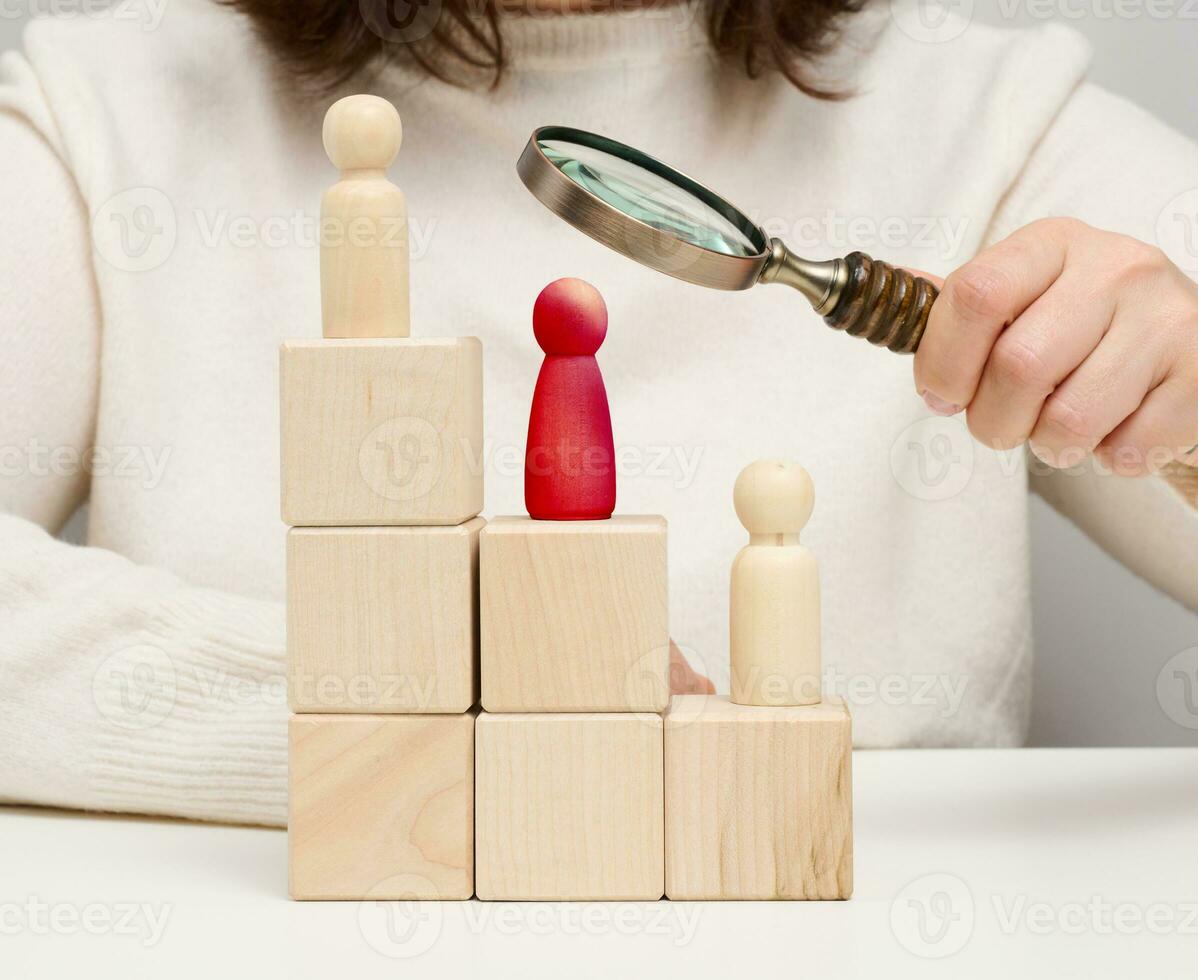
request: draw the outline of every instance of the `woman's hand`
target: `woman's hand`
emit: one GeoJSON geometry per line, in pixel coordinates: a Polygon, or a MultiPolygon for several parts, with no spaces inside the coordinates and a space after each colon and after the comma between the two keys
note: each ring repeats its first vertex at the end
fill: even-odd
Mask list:
{"type": "Polygon", "coordinates": [[[710,680],[693,670],[673,640],[671,638],[670,643],[669,676],[671,694],[715,694],[715,689],[710,680]]]}
{"type": "Polygon", "coordinates": [[[946,416],[965,410],[970,431],[981,442],[995,449],[1009,449],[1028,441],[1036,456],[1053,467],[1074,466],[1092,451],[1103,465],[1119,474],[1137,475],[1156,471],[1174,459],[1198,465],[1198,287],[1158,249],[1123,235],[1100,231],[1077,220],[1053,218],[1027,225],[949,275],[933,308],[914,363],[916,388],[933,411],[946,416]]]}

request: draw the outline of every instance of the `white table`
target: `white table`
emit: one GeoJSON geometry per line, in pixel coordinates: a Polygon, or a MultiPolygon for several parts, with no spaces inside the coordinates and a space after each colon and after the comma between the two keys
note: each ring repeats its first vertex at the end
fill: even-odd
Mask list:
{"type": "Polygon", "coordinates": [[[1198,977],[1198,749],[1075,750],[859,752],[855,754],[856,894],[847,903],[555,904],[291,903],[286,896],[286,836],[278,831],[24,809],[0,810],[0,977],[41,977],[255,977],[485,976],[554,978],[632,976],[835,978],[839,977],[1076,978],[1198,977]]]}

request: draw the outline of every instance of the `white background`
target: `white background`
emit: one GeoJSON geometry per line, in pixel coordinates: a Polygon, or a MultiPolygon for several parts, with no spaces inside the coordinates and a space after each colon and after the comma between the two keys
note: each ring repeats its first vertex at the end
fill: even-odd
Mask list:
{"type": "MultiPolygon", "coordinates": [[[[1156,592],[1107,557],[1065,521],[1034,498],[1031,509],[1037,652],[1031,738],[1033,745],[1198,745],[1198,730],[1177,725],[1162,709],[1156,697],[1157,674],[1178,653],[1198,644],[1198,617],[1156,592]]],[[[1061,20],[1088,37],[1094,48],[1092,80],[1139,103],[1198,141],[1198,0],[950,0],[958,10],[971,11],[976,21],[1016,27],[1061,20]]],[[[19,46],[22,28],[29,15],[48,10],[75,11],[94,8],[96,0],[0,0],[0,51],[19,46]]]]}

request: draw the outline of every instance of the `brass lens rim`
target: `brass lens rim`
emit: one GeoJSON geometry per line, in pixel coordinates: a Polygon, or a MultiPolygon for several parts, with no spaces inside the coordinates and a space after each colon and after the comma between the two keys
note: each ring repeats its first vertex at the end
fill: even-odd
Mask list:
{"type": "Polygon", "coordinates": [[[516,170],[527,189],[553,213],[598,242],[654,270],[702,286],[726,290],[744,290],[756,284],[771,256],[771,243],[757,226],[728,202],[689,177],[637,149],[597,134],[562,126],[546,126],[535,129],[519,159],[516,170]],[[668,181],[717,212],[739,229],[760,252],[753,256],[735,256],[708,250],[644,223],[590,193],[565,174],[546,157],[540,145],[541,141],[558,140],[606,152],[668,181]]]}

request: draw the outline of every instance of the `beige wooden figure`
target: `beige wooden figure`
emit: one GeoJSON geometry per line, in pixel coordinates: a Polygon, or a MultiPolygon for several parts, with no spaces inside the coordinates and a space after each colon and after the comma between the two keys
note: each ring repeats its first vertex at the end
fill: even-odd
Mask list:
{"type": "Polygon", "coordinates": [[[814,488],[808,472],[799,465],[777,460],[758,460],[741,471],[734,488],[734,504],[739,519],[750,535],[750,543],[737,554],[732,567],[730,602],[731,701],[744,705],[781,706],[815,704],[821,700],[821,639],[818,561],[798,538],[814,507],[814,488]]]}
{"type": "Polygon", "coordinates": [[[323,334],[326,338],[409,337],[409,259],[407,209],[403,192],[387,179],[386,171],[398,153],[403,138],[399,114],[387,100],[371,95],[352,95],[338,101],[327,111],[323,126],[323,144],[330,160],[341,172],[341,180],[326,191],[321,204],[321,278],[323,334]]]}

